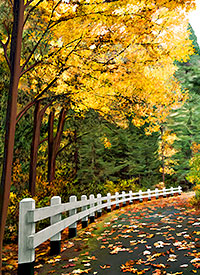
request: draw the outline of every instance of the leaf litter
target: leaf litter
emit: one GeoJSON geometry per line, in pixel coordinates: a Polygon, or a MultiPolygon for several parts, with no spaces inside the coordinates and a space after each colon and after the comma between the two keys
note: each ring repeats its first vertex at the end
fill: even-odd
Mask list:
{"type": "MultiPolygon", "coordinates": [[[[121,208],[116,211],[106,215],[110,220],[102,218],[96,223],[91,224],[86,230],[82,230],[78,237],[75,238],[64,246],[64,252],[61,258],[54,258],[53,262],[47,264],[52,267],[52,271],[56,270],[56,274],[65,275],[79,274],[100,275],[116,275],[125,273],[130,274],[152,274],[156,275],[200,274],[200,213],[195,211],[189,204],[187,194],[182,194],[181,196],[164,198],[158,200],[154,200],[121,208]],[[71,251],[77,251],[79,256],[69,257],[71,251]],[[82,243],[82,247],[78,249],[75,243],[82,243]],[[59,272],[59,266],[63,268],[59,272]]],[[[38,274],[45,275],[43,268],[38,274]]]]}

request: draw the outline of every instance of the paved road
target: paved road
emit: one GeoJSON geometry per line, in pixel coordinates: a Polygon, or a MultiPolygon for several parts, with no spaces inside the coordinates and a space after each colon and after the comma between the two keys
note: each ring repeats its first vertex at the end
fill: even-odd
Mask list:
{"type": "MultiPolygon", "coordinates": [[[[200,274],[200,214],[189,208],[185,208],[188,198],[185,194],[178,197],[155,200],[136,205],[128,206],[117,211],[110,216],[110,220],[106,220],[89,227],[86,231],[82,232],[80,237],[73,241],[74,246],[65,250],[58,262],[47,265],[41,270],[39,274],[49,274],[48,272],[65,275],[72,274],[98,274],[102,275],[139,274],[200,274]],[[77,252],[73,255],[74,247],[77,252]],[[82,272],[86,269],[86,273],[82,272]]],[[[66,247],[70,246],[70,242],[66,242],[66,247]]]]}

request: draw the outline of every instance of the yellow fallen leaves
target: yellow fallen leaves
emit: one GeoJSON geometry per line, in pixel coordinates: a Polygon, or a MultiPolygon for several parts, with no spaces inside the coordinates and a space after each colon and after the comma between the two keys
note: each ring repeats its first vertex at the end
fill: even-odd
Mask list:
{"type": "Polygon", "coordinates": [[[73,262],[78,261],[79,258],[77,257],[67,260],[70,262],[73,262]]]}
{"type": "Polygon", "coordinates": [[[197,234],[195,235],[200,235],[200,231],[194,231],[193,233],[197,234]]]}
{"type": "Polygon", "coordinates": [[[33,267],[36,269],[43,267],[43,266],[44,265],[40,264],[33,267]]]}
{"type": "Polygon", "coordinates": [[[106,264],[102,266],[100,265],[101,270],[102,269],[108,269],[112,266],[110,265],[106,264]]]}
{"type": "Polygon", "coordinates": [[[47,261],[48,264],[55,264],[53,263],[61,261],[61,256],[60,255],[56,257],[54,257],[54,258],[47,261]]]}
{"type": "Polygon", "coordinates": [[[173,261],[171,262],[176,261],[177,261],[177,255],[173,254],[170,254],[168,259],[166,260],[169,261],[173,261]]]}
{"type": "Polygon", "coordinates": [[[88,274],[91,270],[92,269],[87,269],[83,270],[81,269],[77,269],[73,271],[72,274],[88,274]]]}
{"type": "Polygon", "coordinates": [[[124,265],[123,263],[120,267],[121,271],[125,273],[126,272],[130,272],[134,274],[139,274],[137,275],[142,274],[143,274],[150,269],[148,268],[141,270],[138,269],[134,267],[133,266],[135,262],[131,260],[129,261],[127,261],[124,265]]]}

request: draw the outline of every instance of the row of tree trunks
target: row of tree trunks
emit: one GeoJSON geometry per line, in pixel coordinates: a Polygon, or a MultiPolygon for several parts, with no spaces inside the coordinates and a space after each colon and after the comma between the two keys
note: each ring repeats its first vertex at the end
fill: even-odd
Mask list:
{"type": "Polygon", "coordinates": [[[60,113],[59,120],[57,128],[56,136],[54,137],[53,133],[54,123],[55,112],[54,110],[52,111],[51,112],[49,116],[48,135],[48,181],[51,182],[55,179],[55,175],[56,159],[59,149],[63,131],[65,118],[66,114],[66,110],[63,108],[60,113]]]}
{"type": "MultiPolygon", "coordinates": [[[[20,68],[23,31],[26,21],[24,19],[25,9],[29,7],[33,1],[14,0],[9,2],[13,5],[13,16],[12,31],[11,38],[9,33],[5,44],[1,39],[1,44],[4,49],[4,55],[10,70],[10,80],[8,96],[6,120],[3,166],[0,187],[0,275],[2,274],[2,255],[3,243],[6,221],[9,202],[11,183],[12,169],[14,146],[16,124],[19,120],[30,107],[36,104],[34,123],[34,133],[31,151],[31,164],[33,168],[30,174],[29,190],[33,195],[35,192],[35,182],[36,174],[37,154],[40,137],[40,130],[42,119],[46,110],[47,106],[40,110],[40,103],[36,101],[52,86],[53,86],[63,71],[63,67],[58,74],[37,97],[33,101],[23,108],[18,117],[17,116],[17,107],[18,89],[20,77],[25,73],[29,71],[36,66],[38,62],[27,67],[31,58],[41,41],[40,39],[30,52],[30,55],[20,68]]],[[[48,32],[46,28],[43,33],[43,35],[48,32]]],[[[62,135],[59,131],[60,139],[62,135]]]]}
{"type": "Polygon", "coordinates": [[[21,54],[22,38],[24,18],[24,0],[15,0],[13,10],[14,17],[12,33],[11,41],[10,60],[10,82],[8,98],[7,106],[6,125],[5,142],[4,153],[3,168],[1,180],[0,191],[0,274],[2,274],[2,258],[3,240],[9,202],[11,183],[12,166],[13,158],[14,144],[16,123],[17,109],[18,86],[21,72],[20,64],[21,54]]]}
{"type": "Polygon", "coordinates": [[[35,196],[35,189],[36,175],[37,159],[38,151],[40,143],[40,134],[42,122],[45,112],[47,109],[51,104],[51,102],[45,106],[41,109],[41,102],[40,100],[36,102],[35,107],[34,117],[33,134],[31,147],[30,160],[29,179],[29,191],[32,196],[35,196]]]}
{"type": "MultiPolygon", "coordinates": [[[[34,195],[35,197],[36,178],[37,158],[39,146],[41,142],[40,141],[40,134],[42,122],[46,109],[52,104],[50,103],[41,109],[41,102],[39,101],[35,104],[34,120],[33,135],[31,147],[30,165],[29,174],[29,191],[33,197],[34,195]]],[[[66,110],[63,108],[60,113],[56,136],[54,137],[53,133],[54,123],[55,112],[54,110],[50,112],[49,118],[48,129],[48,181],[51,182],[55,179],[56,161],[56,157],[59,149],[63,131],[65,118],[66,114],[66,110]]]]}

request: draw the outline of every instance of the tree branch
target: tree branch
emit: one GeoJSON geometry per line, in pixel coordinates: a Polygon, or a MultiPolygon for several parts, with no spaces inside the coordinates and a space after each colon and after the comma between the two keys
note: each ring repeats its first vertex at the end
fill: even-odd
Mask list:
{"type": "Polygon", "coordinates": [[[57,81],[58,77],[55,77],[44,89],[44,90],[39,93],[35,98],[35,99],[28,104],[18,113],[16,123],[17,123],[26,112],[27,110],[31,108],[42,95],[57,81]]]}
{"type": "Polygon", "coordinates": [[[70,143],[70,140],[68,143],[59,150],[57,152],[56,156],[60,154],[70,143]]]}
{"type": "MultiPolygon", "coordinates": [[[[49,88],[51,88],[58,79],[61,74],[66,70],[70,67],[69,66],[65,68],[62,68],[57,74],[53,80],[52,80],[35,98],[35,99],[26,106],[25,106],[23,110],[18,113],[16,123],[19,122],[19,121],[22,117],[35,103],[41,96],[47,92],[49,88]]],[[[65,61],[67,61],[67,60],[70,55],[76,48],[80,43],[82,38],[83,37],[81,37],[78,42],[75,46],[69,53],[66,58],[65,61]]],[[[26,72],[24,70],[21,75],[22,75],[26,72]]],[[[33,63],[32,67],[34,65],[33,63]]],[[[30,71],[30,66],[29,69],[30,71]]]]}
{"type": "MultiPolygon", "coordinates": [[[[26,112],[36,103],[39,97],[37,98],[36,98],[25,106],[17,115],[16,123],[20,122],[19,121],[26,112]]],[[[57,98],[61,97],[59,98],[65,97],[69,95],[69,93],[67,93],[63,94],[54,96],[52,101],[50,102],[53,103],[57,98]]],[[[50,97],[46,97],[41,99],[39,100],[48,100],[49,98],[50,97]]]]}
{"type": "MultiPolygon", "coordinates": [[[[24,6],[25,10],[34,0],[27,0],[26,4],[24,6]]],[[[42,0],[42,1],[43,1],[44,0],[42,0]]],[[[36,3],[36,5],[37,5],[37,4],[36,3]]]]}
{"type": "Polygon", "coordinates": [[[46,137],[46,138],[40,141],[39,145],[40,145],[44,142],[48,140],[48,137],[46,137]]]}
{"type": "MultiPolygon", "coordinates": [[[[37,61],[33,64],[28,67],[28,68],[21,72],[20,77],[24,75],[24,74],[32,69],[38,65],[43,62],[43,59],[39,61],[37,61]]],[[[47,60],[50,56],[51,58],[54,54],[55,55],[59,53],[60,50],[61,52],[61,48],[58,49],[58,50],[49,54],[46,58],[47,60]]]]}
{"type": "Polygon", "coordinates": [[[30,53],[28,57],[24,63],[21,68],[21,70],[22,72],[30,60],[38,46],[39,46],[40,43],[43,39],[48,30],[48,25],[45,31],[44,31],[41,37],[35,45],[30,53]]]}
{"type": "MultiPolygon", "coordinates": [[[[44,1],[45,0],[39,0],[41,1],[37,1],[39,2],[29,10],[24,21],[23,27],[24,26],[25,26],[26,23],[32,11],[34,11],[34,10],[40,3],[44,1]]],[[[25,6],[25,10],[29,4],[30,6],[30,2],[27,6],[27,3],[25,6]]]]}
{"type": "Polygon", "coordinates": [[[7,54],[7,45],[8,39],[5,45],[4,43],[3,43],[1,39],[0,40],[0,44],[2,45],[4,52],[4,56],[8,65],[8,66],[11,71],[11,66],[10,61],[7,54]]]}
{"type": "MultiPolygon", "coordinates": [[[[51,20],[53,16],[53,14],[56,8],[61,2],[63,0],[60,0],[54,7],[51,13],[51,15],[48,23],[47,26],[42,35],[38,41],[33,48],[28,57],[22,66],[21,70],[23,71],[26,66],[30,60],[34,53],[37,48],[43,39],[46,34],[50,29],[51,23],[52,21],[51,20]]],[[[38,4],[40,2],[39,0],[38,4]]],[[[32,2],[31,0],[29,2],[31,1],[32,2]]]]}
{"type": "Polygon", "coordinates": [[[41,60],[39,61],[37,61],[26,69],[22,72],[21,71],[20,77],[21,77],[26,73],[35,67],[43,61],[41,60]]]}
{"type": "Polygon", "coordinates": [[[33,101],[26,105],[22,110],[23,111],[21,111],[17,114],[16,121],[16,125],[22,117],[26,112],[27,111],[36,103],[36,100],[33,100],[33,101]]]}
{"type": "Polygon", "coordinates": [[[10,36],[11,34],[8,27],[5,22],[4,20],[3,24],[6,31],[8,35],[8,38],[5,44],[7,46],[10,40],[10,36]]]}
{"type": "Polygon", "coordinates": [[[56,135],[54,139],[55,151],[55,153],[56,155],[59,148],[62,136],[64,125],[65,118],[66,114],[66,110],[63,108],[60,113],[58,125],[56,135]]]}

